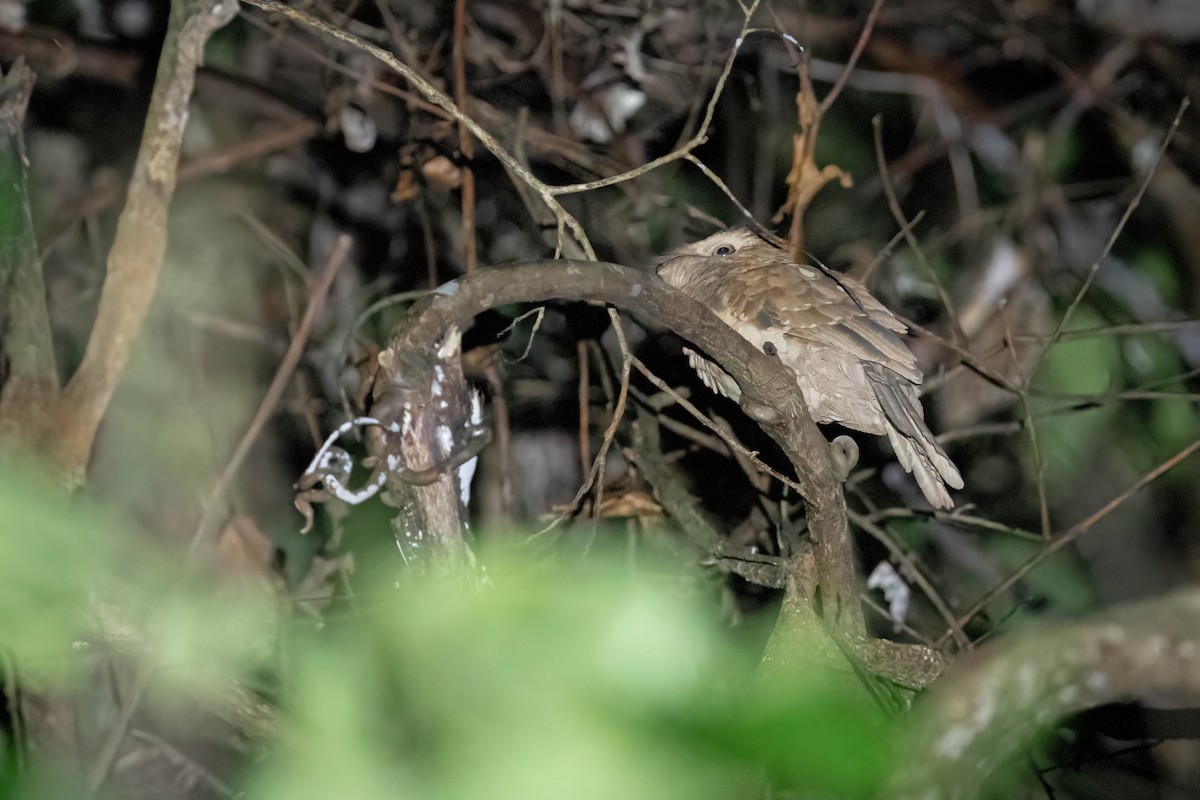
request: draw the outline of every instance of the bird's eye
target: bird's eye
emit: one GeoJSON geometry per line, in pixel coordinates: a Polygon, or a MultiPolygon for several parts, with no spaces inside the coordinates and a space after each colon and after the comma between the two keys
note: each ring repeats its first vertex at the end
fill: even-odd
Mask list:
{"type": "Polygon", "coordinates": [[[713,255],[721,257],[728,256],[735,252],[735,248],[730,245],[724,244],[717,247],[713,251],[713,255]]]}

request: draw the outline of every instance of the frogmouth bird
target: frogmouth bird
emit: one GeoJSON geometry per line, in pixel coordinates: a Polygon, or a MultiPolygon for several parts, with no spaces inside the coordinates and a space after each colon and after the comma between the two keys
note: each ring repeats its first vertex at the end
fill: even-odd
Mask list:
{"type": "MultiPolygon", "coordinates": [[[[908,329],[859,283],[850,277],[795,263],[785,249],[747,228],[724,231],[677,249],[658,260],[657,271],[664,281],[713,310],[719,318],[749,341],[793,370],[810,415],[819,423],[836,422],[848,428],[875,435],[886,435],[901,465],[914,476],[926,499],[937,509],[953,507],[947,488],[962,489],[964,480],[925,423],[918,392],[923,377],[914,357],[899,337],[908,329]]],[[[685,348],[690,363],[708,387],[738,402],[742,389],[727,372],[695,352],[685,348]]]]}

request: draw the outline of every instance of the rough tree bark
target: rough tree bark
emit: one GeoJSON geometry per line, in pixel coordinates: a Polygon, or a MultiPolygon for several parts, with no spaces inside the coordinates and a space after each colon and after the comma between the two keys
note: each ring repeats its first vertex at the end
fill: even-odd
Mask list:
{"type": "Polygon", "coordinates": [[[909,722],[908,735],[899,736],[898,768],[884,796],[889,798],[960,799],[978,796],[987,777],[1014,756],[1022,744],[1046,726],[1085,709],[1133,697],[1190,706],[1200,703],[1200,589],[1192,588],[1165,597],[1108,611],[1088,621],[1014,634],[980,649],[956,663],[925,697],[909,722]]]}

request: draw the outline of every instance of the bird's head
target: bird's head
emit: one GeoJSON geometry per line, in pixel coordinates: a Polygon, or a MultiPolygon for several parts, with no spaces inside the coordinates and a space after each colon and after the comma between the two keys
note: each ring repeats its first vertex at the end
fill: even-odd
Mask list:
{"type": "Polygon", "coordinates": [[[763,240],[756,233],[745,227],[721,231],[697,242],[687,244],[680,247],[671,252],[669,256],[686,255],[708,257],[727,258],[747,248],[752,248],[764,244],[763,240]]]}
{"type": "Polygon", "coordinates": [[[754,263],[753,255],[761,255],[778,258],[777,246],[748,228],[743,227],[721,231],[697,242],[687,244],[677,248],[654,262],[657,274],[671,286],[684,289],[692,282],[715,278],[747,263],[754,263]]]}

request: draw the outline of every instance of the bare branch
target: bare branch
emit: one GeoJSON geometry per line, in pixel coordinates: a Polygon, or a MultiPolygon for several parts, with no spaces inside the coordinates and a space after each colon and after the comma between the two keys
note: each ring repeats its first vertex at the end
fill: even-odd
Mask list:
{"type": "Polygon", "coordinates": [[[1004,642],[978,650],[976,656],[956,664],[928,694],[912,722],[910,734],[902,738],[904,751],[896,763],[903,765],[883,795],[892,798],[963,798],[976,796],[980,783],[1044,725],[1082,710],[1130,696],[1174,698],[1184,704],[1200,701],[1200,590],[1191,589],[1153,601],[1116,610],[1080,623],[1010,636],[1004,642]]]}
{"type": "MultiPolygon", "coordinates": [[[[432,381],[429,355],[452,327],[467,329],[476,314],[493,307],[518,302],[540,302],[551,299],[600,301],[621,307],[671,329],[704,350],[743,386],[743,407],[769,410],[770,422],[759,421],[765,431],[780,445],[795,469],[806,504],[825,618],[856,636],[863,631],[862,612],[858,597],[855,565],[841,484],[834,476],[827,443],[811,419],[795,386],[795,374],[748,343],[701,305],[666,286],[656,275],[602,262],[548,261],[481,270],[473,276],[447,283],[414,306],[407,324],[391,335],[375,390],[375,415],[381,419],[399,421],[406,406],[412,414],[433,407],[424,393],[432,381]]],[[[460,536],[460,531],[438,531],[438,537],[460,536]]]]}
{"type": "Polygon", "coordinates": [[[163,45],[154,90],[135,167],[108,260],[108,268],[95,323],[80,367],[68,383],[58,406],[53,432],[57,460],[69,484],[81,484],[95,435],[121,377],[155,291],[167,244],[167,214],[176,184],[180,150],[197,69],[202,63],[205,45],[211,35],[233,18],[239,6],[230,0],[176,0],[172,4],[169,29],[163,45]]]}

